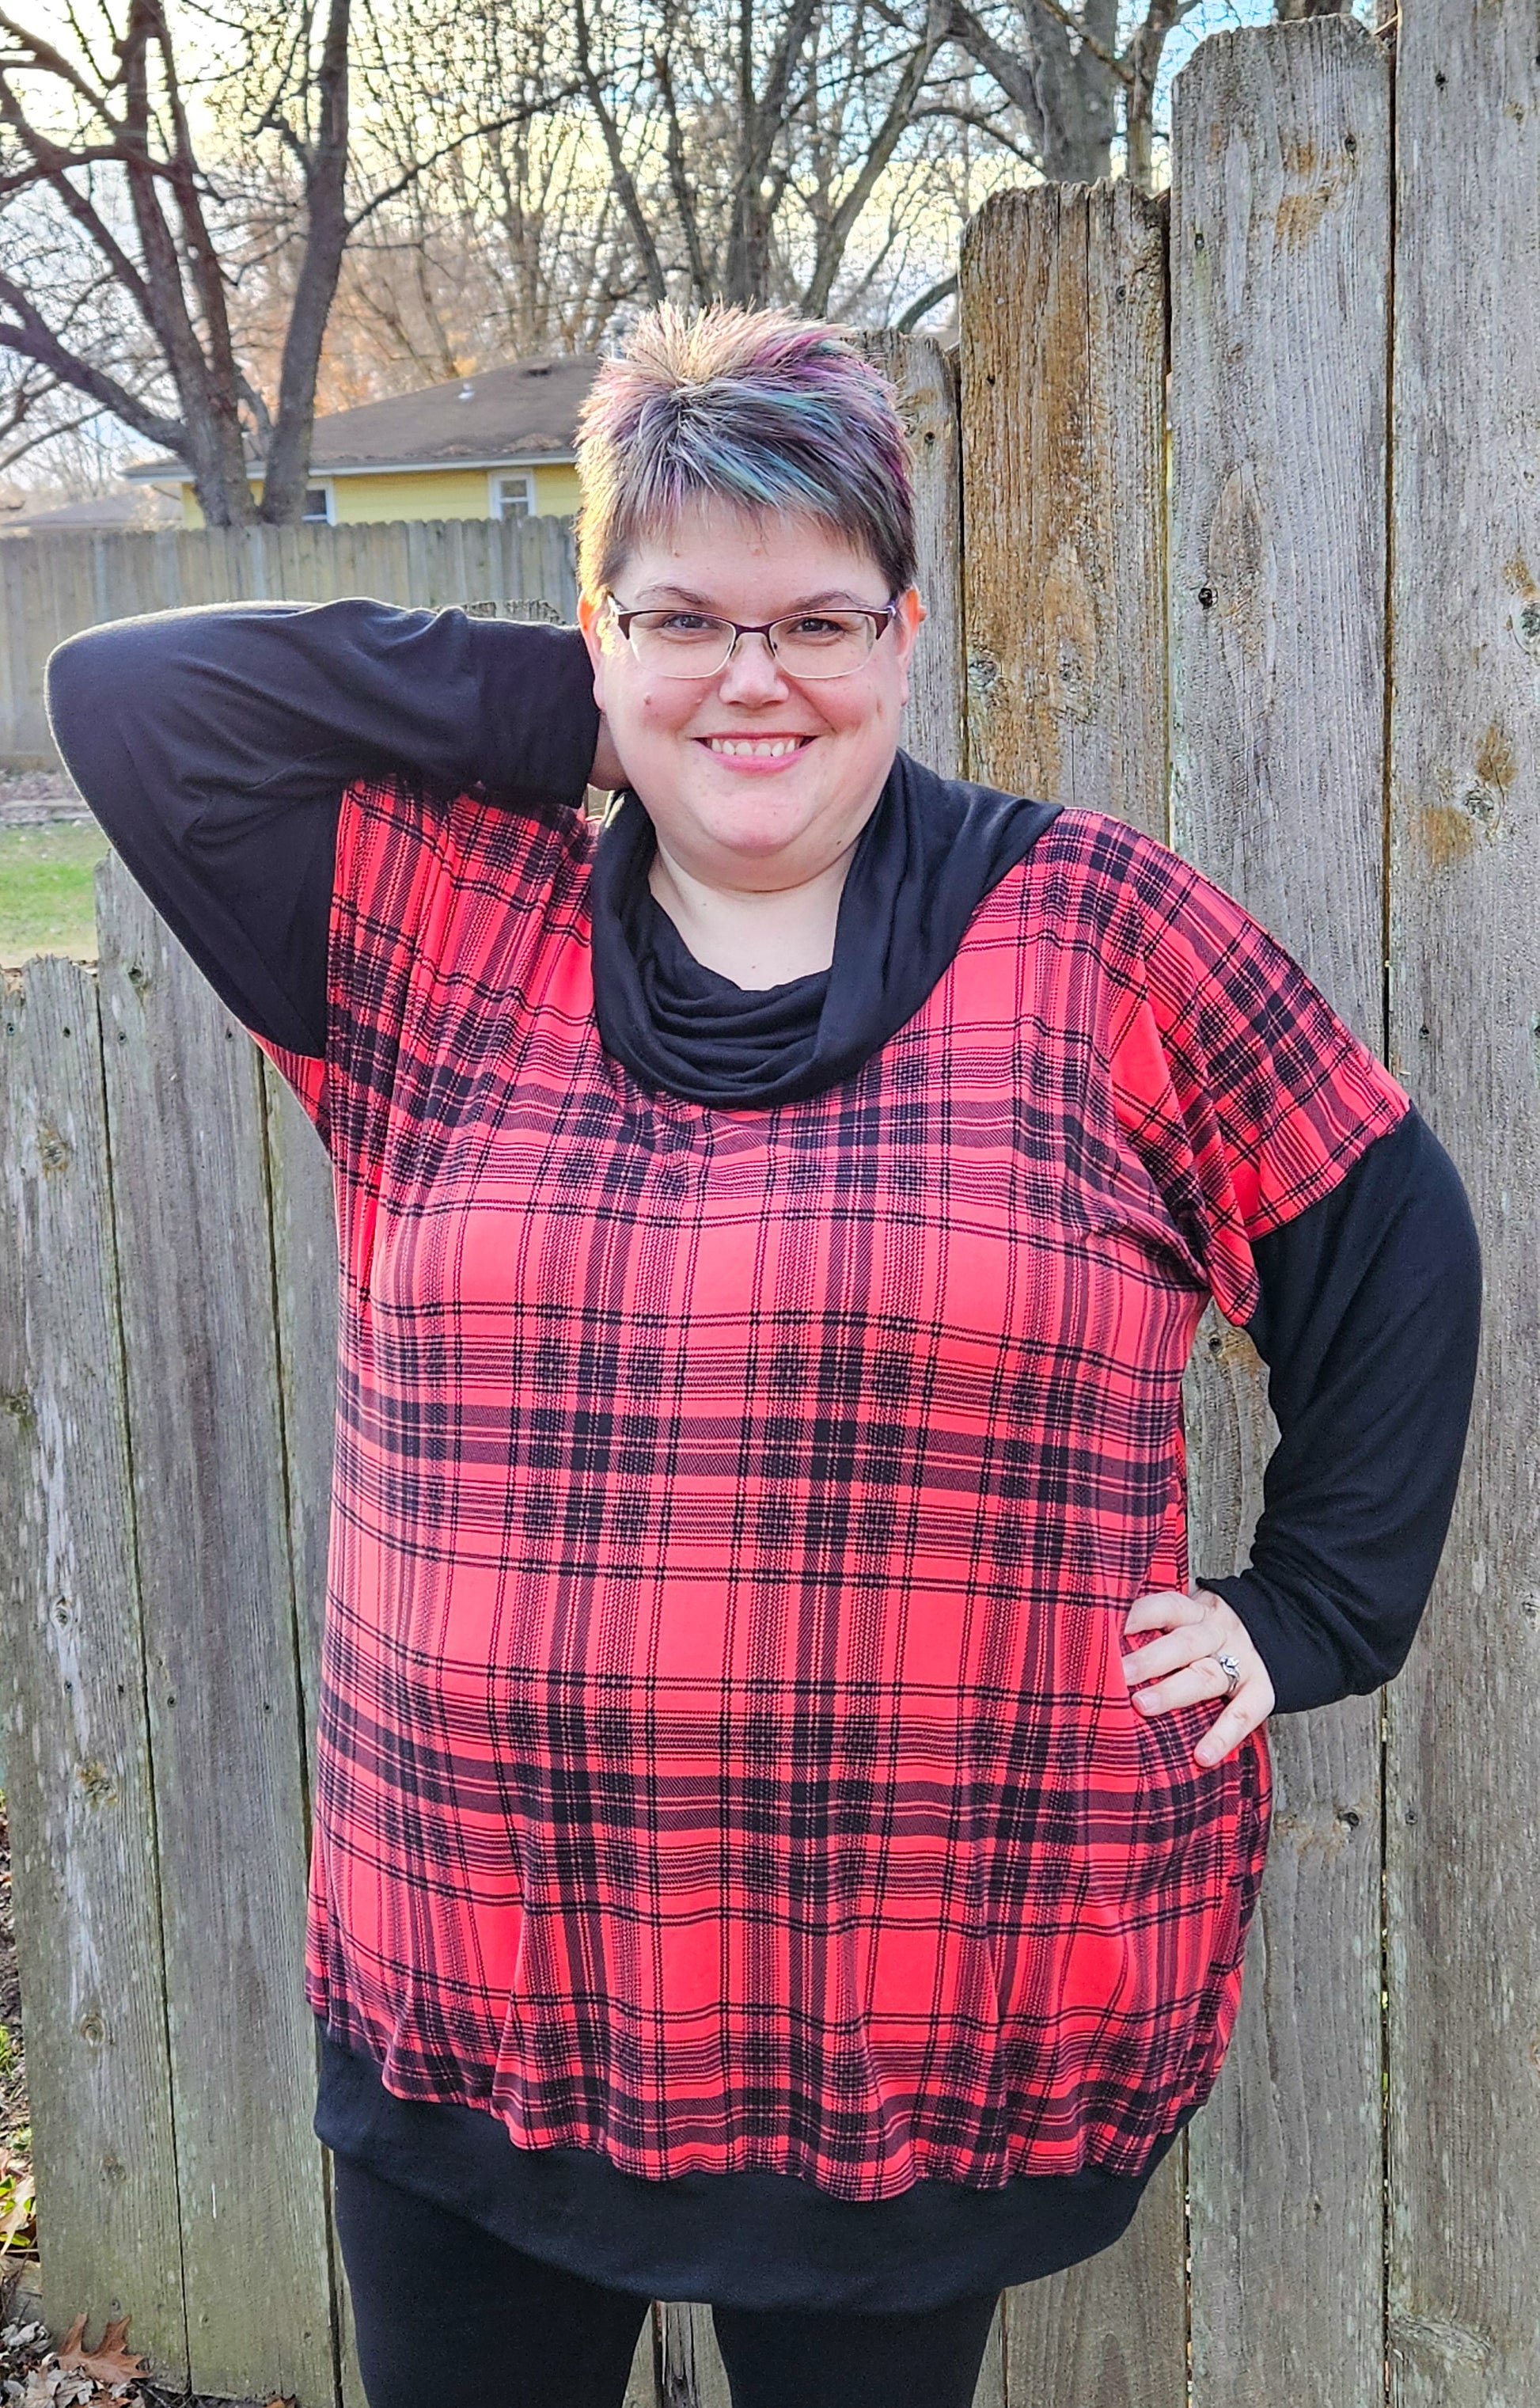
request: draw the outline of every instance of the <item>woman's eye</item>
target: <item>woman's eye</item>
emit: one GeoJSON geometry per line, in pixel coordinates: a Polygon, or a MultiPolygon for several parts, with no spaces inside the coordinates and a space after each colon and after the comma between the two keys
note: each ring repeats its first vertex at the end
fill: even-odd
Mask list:
{"type": "Polygon", "coordinates": [[[673,634],[696,634],[711,630],[723,624],[706,615],[685,611],[663,613],[652,624],[663,632],[673,634]]]}
{"type": "Polygon", "coordinates": [[[822,614],[806,614],[788,623],[788,632],[800,638],[816,640],[835,638],[849,632],[850,622],[822,614]]]}

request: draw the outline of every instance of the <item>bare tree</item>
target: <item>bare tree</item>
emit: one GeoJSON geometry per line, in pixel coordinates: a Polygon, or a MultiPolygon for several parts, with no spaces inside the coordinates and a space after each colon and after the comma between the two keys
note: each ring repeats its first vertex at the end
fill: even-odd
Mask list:
{"type": "Polygon", "coordinates": [[[232,337],[228,282],[220,250],[228,197],[197,149],[178,49],[164,0],[81,0],[49,19],[57,39],[0,7],[0,222],[8,237],[0,276],[0,347],[186,464],[209,523],[239,523],[259,514],[247,479],[246,433],[258,437],[265,462],[261,517],[283,523],[300,515],[308,463],[317,365],[347,236],[349,0],[270,9],[241,22],[247,65],[266,64],[264,107],[252,138],[272,136],[290,155],[304,194],[304,249],[271,403],[244,375],[232,337]]]}
{"type": "MultiPolygon", "coordinates": [[[[425,0],[414,12],[411,77],[380,93],[368,127],[375,171],[396,192],[358,227],[344,262],[322,387],[334,398],[458,375],[497,357],[593,348],[618,318],[652,298],[770,300],[885,322],[899,292],[934,283],[972,204],[980,160],[1012,165],[1008,133],[972,134],[948,122],[959,68],[940,59],[944,0],[929,0],[916,33],[894,35],[869,0],[567,0],[558,10],[532,0],[425,0]]],[[[261,245],[240,286],[246,340],[270,349],[288,268],[280,244],[261,245]]]]}
{"type": "MultiPolygon", "coordinates": [[[[1121,140],[1125,173],[1142,189],[1151,189],[1157,167],[1156,96],[1168,43],[1203,0],[1146,0],[1143,15],[1131,18],[1116,0],[950,0],[949,29],[953,40],[988,77],[1017,113],[1032,155],[1046,179],[1092,181],[1112,173],[1116,145],[1121,140]]],[[[1346,12],[1352,0],[1275,0],[1279,19],[1346,12]]],[[[1233,22],[1262,22],[1268,10],[1264,0],[1261,7],[1235,6],[1233,22]]]]}

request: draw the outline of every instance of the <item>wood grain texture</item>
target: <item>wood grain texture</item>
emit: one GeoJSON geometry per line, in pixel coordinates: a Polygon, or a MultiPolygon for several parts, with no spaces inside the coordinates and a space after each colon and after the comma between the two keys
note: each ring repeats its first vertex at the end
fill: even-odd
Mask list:
{"type": "Polygon", "coordinates": [[[1163,429],[1166,285],[1163,207],[1122,182],[1005,192],[989,202],[966,230],[961,262],[961,366],[969,775],[983,782],[1116,815],[1160,837],[1165,832],[1165,698],[1162,635],[1163,429]]]}
{"type": "Polygon", "coordinates": [[[1003,2300],[1005,2394],[1007,2408],[1186,2408],[1183,2149],[1180,2140],[1148,2184],[1129,2231],[1113,2247],[1062,2273],[1009,2291],[1003,2300]]]}
{"type": "MultiPolygon", "coordinates": [[[[1334,18],[1217,36],[1202,45],[1176,86],[1172,194],[1172,521],[1169,598],[1172,841],[1276,933],[1376,1051],[1382,1049],[1383,710],[1387,307],[1390,201],[1388,69],[1376,42],[1349,19],[1334,18]]],[[[1273,1722],[1276,1820],[1241,2017],[1219,2084],[1191,2133],[1191,2331],[1195,2408],[1365,2408],[1381,2398],[1381,2125],[1378,1911],[1379,1750],[1376,1703],[1354,1700],[1318,1716],[1273,1722]]],[[[1272,1435],[1260,1369],[1247,1340],[1209,1316],[1189,1377],[1195,1575],[1245,1563],[1272,1435]]]]}
{"type": "Polygon", "coordinates": [[[658,2359],[660,2349],[659,2325],[660,2310],[654,2302],[639,2335],[621,2408],[659,2408],[658,2359]]]}
{"type": "Polygon", "coordinates": [[[912,657],[910,694],[900,739],[906,750],[945,778],[963,776],[963,648],[961,542],[961,464],[956,371],[948,354],[931,338],[877,332],[861,337],[863,351],[893,382],[913,451],[918,584],[928,613],[912,657]]]}
{"type": "Polygon", "coordinates": [[[1350,18],[1337,17],[1211,37],[1176,81],[1173,182],[1172,523],[1170,588],[1172,825],[1177,843],[1234,896],[1271,911],[1275,933],[1315,969],[1337,1007],[1377,1051],[1382,1045],[1382,867],[1387,316],[1390,230],[1389,72],[1377,43],[1350,18]]]}
{"type": "Polygon", "coordinates": [[[670,2302],[660,2305],[661,2341],[659,2408],[732,2408],[731,2392],[716,2340],[709,2306],[703,2303],[670,2302]]]}
{"type": "MultiPolygon", "coordinates": [[[[970,226],[962,248],[961,353],[969,775],[990,783],[1111,813],[1161,837],[1165,833],[1163,591],[1163,391],[1166,314],[1164,211],[1122,183],[1006,193],[989,203],[970,226]]],[[[1115,2248],[1053,2279],[1014,2288],[1003,2300],[1003,2383],[1010,2408],[1074,2401],[1114,2408],[1177,2408],[1186,2401],[1183,2149],[1180,2143],[1153,2179],[1131,2230],[1115,2248]]]]}
{"type": "Polygon", "coordinates": [[[1540,1661],[1540,1459],[1533,1432],[1540,1379],[1540,23],[1533,0],[1433,0],[1403,17],[1397,75],[1398,169],[1391,619],[1392,1060],[1463,1173],[1482,1237],[1487,1289],[1481,1376],[1455,1523],[1436,1589],[1406,1668],[1389,1693],[1390,2365],[1396,2408],[1528,2408],[1540,2398],[1540,1812],[1533,1767],[1540,1661]]]}
{"type": "Polygon", "coordinates": [[[161,1871],[169,2039],[192,2385],[200,2391],[243,2393],[257,2380],[311,2408],[332,2408],[335,2380],[320,2144],[311,2132],[316,2042],[302,1986],[306,1871],[301,1708],[281,1443],[260,1059],[112,856],[98,877],[100,984],[161,1871]]]}
{"type": "MultiPolygon", "coordinates": [[[[313,1784],[320,1692],[320,1647],[325,1609],[332,1466],[335,1426],[337,1277],[336,1223],[330,1166],[314,1126],[281,1075],[265,1059],[259,1065],[264,1092],[271,1211],[278,1368],[290,1552],[303,1713],[302,1779],[307,1806],[313,1784]]],[[[328,2171],[324,2189],[340,2408],[367,2408],[328,2171]]],[[[309,1856],[310,1818],[307,1811],[303,1837],[306,1863],[309,1856]]],[[[316,2042],[316,2076],[319,2083],[320,2044],[316,2042]]]]}
{"type": "Polygon", "coordinates": [[[73,962],[36,961],[0,997],[0,1684],[6,1716],[12,1877],[40,2224],[48,2253],[48,2323],[57,2341],[82,2311],[93,2336],[109,2315],[131,2318],[130,2343],[161,2379],[180,2388],[187,2368],[152,1796],[95,979],[73,962]]]}

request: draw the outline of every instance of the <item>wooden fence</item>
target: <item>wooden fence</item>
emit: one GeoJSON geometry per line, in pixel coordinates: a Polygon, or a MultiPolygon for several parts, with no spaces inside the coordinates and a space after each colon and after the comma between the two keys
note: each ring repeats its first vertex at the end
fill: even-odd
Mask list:
{"type": "Polygon", "coordinates": [[[553,518],[265,527],[231,530],[18,535],[0,538],[0,769],[58,767],[43,702],[43,667],[52,648],[74,632],[106,621],[164,609],[250,599],[321,601],[364,594],[394,603],[431,606],[467,604],[485,610],[571,621],[577,602],[570,519],[553,518]]]}
{"type": "MultiPolygon", "coordinates": [[[[1531,0],[1429,0],[1402,22],[1398,62],[1346,18],[1213,36],[1178,79],[1170,212],[1119,186],[1011,193],[983,211],[963,246],[958,408],[934,350],[896,348],[920,438],[933,644],[912,741],[995,782],[1106,810],[1166,835],[1273,926],[1406,1082],[1464,1170],[1483,1233],[1489,1286],[1482,1385],[1456,1524],[1434,1600],[1405,1673],[1381,1696],[1274,1723],[1276,1817],[1239,2028],[1219,2086],[1116,2249],[1005,2298],[977,2398],[993,2408],[1540,2408],[1540,1806],[1533,1695],[1540,1670],[1537,1239],[1540,1189],[1540,64],[1531,0]]],[[[102,887],[100,974],[39,963],[7,1000],[0,1195],[0,1448],[16,1880],[50,2318],[132,2313],[134,2340],[205,2391],[271,2388],[360,2408],[321,2153],[309,2130],[314,2046],[298,1979],[329,1412],[332,1240],[310,1130],[125,881],[102,887]]],[[[1191,1374],[1195,1563],[1243,1561],[1270,1433],[1256,1364],[1242,1339],[1207,1325],[1191,1374]]],[[[636,2358],[633,2408],[724,2408],[706,2311],[664,2307],[636,2358]]]]}

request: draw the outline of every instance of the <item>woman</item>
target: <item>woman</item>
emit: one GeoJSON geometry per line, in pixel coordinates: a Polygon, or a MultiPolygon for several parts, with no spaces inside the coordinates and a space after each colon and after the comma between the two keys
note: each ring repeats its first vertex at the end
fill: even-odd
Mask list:
{"type": "Polygon", "coordinates": [[[173,614],[96,629],[55,653],[49,690],[60,748],[130,869],[307,1102],[335,1165],[342,1265],[341,1387],[306,1983],[321,2037],[317,2131],[336,2154],[337,2215],[370,2405],[618,2403],[649,2298],[709,2299],[737,2408],[962,2408],[1000,2291],[1105,2248],[1218,2074],[1233,2024],[1271,1806],[1265,1719],[1376,1687],[1405,1660],[1447,1529],[1473,1379],[1479,1270],[1460,1182],[1405,1096],[1267,934],[1189,866],[1117,822],[935,778],[895,748],[920,607],[905,447],[891,391],[838,332],[772,313],[661,310],[600,370],[583,423],[578,632],[353,604],[173,614]],[[1208,1297],[1258,1340],[1281,1431],[1249,1571],[1188,1584],[1179,1389],[1193,1327],[1208,1297]],[[580,812],[588,781],[621,793],[597,838],[580,812]]]}

